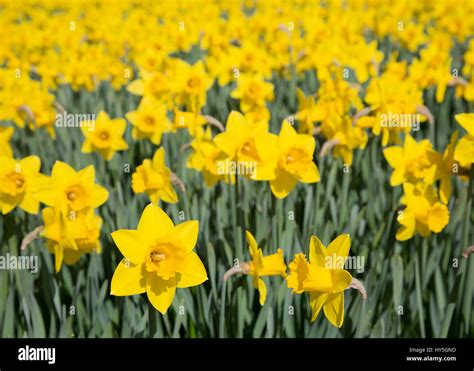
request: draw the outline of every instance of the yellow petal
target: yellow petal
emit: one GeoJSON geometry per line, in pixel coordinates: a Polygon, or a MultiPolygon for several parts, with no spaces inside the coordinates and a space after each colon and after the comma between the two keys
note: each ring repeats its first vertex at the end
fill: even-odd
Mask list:
{"type": "Polygon", "coordinates": [[[205,268],[200,258],[196,253],[193,252],[186,257],[186,265],[183,271],[179,274],[179,278],[177,282],[177,287],[182,288],[190,287],[199,285],[208,279],[207,273],[205,268]]]}
{"type": "Polygon", "coordinates": [[[246,238],[247,242],[249,245],[250,256],[253,258],[257,256],[258,250],[258,245],[254,237],[251,233],[251,232],[247,230],[246,233],[246,238]]]}
{"type": "Polygon", "coordinates": [[[310,292],[310,305],[312,313],[311,320],[311,322],[315,321],[323,305],[327,299],[329,294],[328,293],[316,292],[310,292]]]}
{"type": "Polygon", "coordinates": [[[345,270],[339,269],[332,272],[333,276],[333,291],[336,292],[342,291],[348,288],[352,281],[352,277],[350,273],[345,270]]]}
{"type": "Polygon", "coordinates": [[[172,221],[161,208],[153,204],[149,204],[144,210],[142,214],[138,225],[137,230],[142,237],[147,240],[151,238],[152,239],[156,239],[161,236],[168,234],[172,229],[174,225],[172,221]]]}
{"type": "Polygon", "coordinates": [[[325,260],[327,255],[327,251],[325,246],[322,243],[317,236],[313,235],[310,240],[309,256],[309,260],[311,264],[314,264],[320,267],[325,267],[325,260]]]}
{"type": "Polygon", "coordinates": [[[444,205],[440,203],[436,203],[436,204],[432,206],[428,213],[428,225],[430,230],[436,233],[440,233],[449,222],[449,218],[450,216],[448,208],[444,205]]]}
{"type": "Polygon", "coordinates": [[[195,220],[190,220],[192,221],[187,221],[180,224],[176,225],[171,233],[174,235],[178,236],[181,241],[186,252],[191,252],[194,248],[196,244],[198,239],[199,223],[195,220]]]}
{"type": "Polygon", "coordinates": [[[335,326],[340,328],[342,326],[344,319],[344,291],[341,292],[329,294],[327,299],[324,305],[324,311],[325,315],[329,322],[335,326]]]}
{"type": "Polygon", "coordinates": [[[276,173],[276,178],[270,181],[270,185],[272,192],[274,196],[281,199],[286,197],[293,189],[296,185],[298,181],[296,177],[282,169],[278,169],[276,173]]]}
{"type": "Polygon", "coordinates": [[[146,284],[146,290],[148,298],[151,303],[157,310],[163,314],[165,314],[170,306],[173,300],[175,294],[176,288],[175,279],[165,280],[155,274],[148,274],[146,284]]]}
{"type": "Polygon", "coordinates": [[[41,165],[41,161],[39,157],[37,156],[29,156],[19,161],[20,167],[22,173],[28,173],[32,174],[37,173],[39,172],[41,165]]]}
{"type": "Polygon", "coordinates": [[[384,149],[383,153],[385,158],[392,168],[397,168],[403,165],[403,150],[401,147],[397,146],[394,146],[384,149]]]}
{"type": "Polygon", "coordinates": [[[474,136],[474,113],[464,113],[455,115],[456,120],[469,134],[474,136]]]}
{"type": "Polygon", "coordinates": [[[124,296],[140,294],[146,292],[146,276],[147,276],[144,264],[134,264],[124,258],[117,267],[112,278],[111,285],[111,295],[120,296],[124,296]]]}
{"type": "Polygon", "coordinates": [[[258,277],[254,277],[253,280],[254,288],[255,286],[258,290],[259,294],[259,302],[261,306],[263,306],[266,300],[267,292],[266,284],[265,283],[262,279],[258,277]]]}
{"type": "Polygon", "coordinates": [[[330,256],[336,255],[338,258],[339,256],[344,258],[344,260],[348,257],[351,243],[351,240],[349,234],[342,234],[332,241],[328,246],[327,251],[327,255],[330,256]]]}
{"type": "Polygon", "coordinates": [[[460,163],[464,166],[474,163],[474,136],[466,135],[460,139],[455,148],[454,155],[454,159],[460,163]]]}
{"type": "Polygon", "coordinates": [[[111,233],[111,235],[115,243],[124,257],[128,258],[132,263],[139,264],[144,262],[147,251],[148,246],[141,237],[141,232],[134,230],[128,230],[122,229],[111,233]]]}

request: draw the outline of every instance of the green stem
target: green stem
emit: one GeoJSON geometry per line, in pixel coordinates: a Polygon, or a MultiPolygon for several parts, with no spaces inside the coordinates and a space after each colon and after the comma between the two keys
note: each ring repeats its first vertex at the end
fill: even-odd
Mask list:
{"type": "Polygon", "coordinates": [[[152,302],[148,302],[148,307],[149,327],[149,334],[150,338],[152,338],[156,335],[157,331],[157,317],[156,310],[151,303],[152,302]]]}
{"type": "Polygon", "coordinates": [[[422,337],[425,338],[426,337],[425,328],[424,317],[424,313],[422,299],[421,281],[420,276],[420,265],[419,252],[417,248],[415,255],[415,281],[417,296],[417,301],[419,318],[421,333],[422,337]]]}

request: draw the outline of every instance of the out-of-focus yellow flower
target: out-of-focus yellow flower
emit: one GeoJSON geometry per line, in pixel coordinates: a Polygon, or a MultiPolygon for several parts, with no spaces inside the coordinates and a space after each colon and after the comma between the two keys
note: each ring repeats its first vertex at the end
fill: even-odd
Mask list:
{"type": "Polygon", "coordinates": [[[288,287],[292,289],[294,293],[300,294],[304,292],[309,292],[310,296],[310,304],[312,312],[311,321],[315,321],[322,307],[326,318],[336,327],[341,327],[344,320],[344,290],[348,288],[352,281],[352,277],[349,272],[343,269],[344,265],[349,253],[351,240],[349,235],[344,234],[339,236],[328,245],[327,249],[315,235],[311,237],[310,244],[309,263],[306,259],[305,255],[301,253],[295,255],[294,260],[289,264],[290,274],[287,278],[288,287]]]}
{"type": "Polygon", "coordinates": [[[454,152],[456,141],[458,136],[458,132],[456,130],[451,136],[450,141],[445,150],[442,159],[438,165],[436,177],[438,179],[440,179],[440,183],[439,194],[441,202],[448,204],[452,191],[452,182],[451,178],[455,173],[459,173],[458,165],[454,159],[454,152]]]}
{"type": "Polygon", "coordinates": [[[0,127],[0,156],[5,156],[9,157],[13,156],[13,152],[12,150],[9,142],[12,137],[14,133],[14,128],[12,127],[0,127]]]}
{"type": "Polygon", "coordinates": [[[109,195],[107,189],[95,183],[95,169],[92,164],[77,172],[68,164],[57,160],[53,166],[51,176],[48,182],[38,189],[36,196],[40,201],[49,206],[58,208],[63,215],[74,215],[86,209],[99,207],[107,201],[109,195]]]}
{"type": "Polygon", "coordinates": [[[423,237],[427,237],[431,232],[440,233],[449,222],[450,214],[447,206],[439,202],[435,189],[431,186],[424,183],[420,182],[416,184],[406,183],[403,184],[404,195],[401,202],[407,207],[398,214],[397,220],[401,225],[396,234],[396,240],[403,241],[410,239],[418,233],[423,237]]]}
{"type": "Polygon", "coordinates": [[[273,87],[271,83],[265,81],[261,75],[253,74],[242,74],[237,80],[237,87],[231,93],[231,97],[240,100],[240,106],[242,111],[247,115],[256,112],[260,118],[268,122],[270,115],[268,110],[266,107],[266,103],[274,100],[273,87]]]}
{"type": "Polygon", "coordinates": [[[353,161],[353,151],[357,148],[364,149],[368,139],[366,132],[358,126],[354,126],[351,119],[347,116],[340,116],[336,114],[331,114],[321,127],[322,129],[322,133],[326,138],[332,142],[334,157],[343,159],[344,163],[351,166],[353,161]]]}
{"type": "Polygon", "coordinates": [[[174,113],[174,119],[171,130],[174,132],[178,129],[186,128],[191,136],[199,137],[202,133],[202,128],[207,122],[205,118],[200,114],[196,112],[188,112],[180,111],[176,109],[174,113]]]}
{"type": "Polygon", "coordinates": [[[460,163],[464,167],[472,166],[474,162],[474,113],[465,113],[463,114],[459,114],[455,116],[456,121],[466,130],[467,134],[462,137],[457,144],[454,151],[454,159],[460,163]]]}
{"type": "Polygon", "coordinates": [[[123,138],[123,135],[126,129],[126,121],[123,119],[110,119],[108,115],[104,111],[100,111],[94,124],[86,122],[80,127],[85,137],[82,147],[82,152],[84,153],[99,152],[104,159],[108,161],[112,159],[116,151],[119,151],[128,149],[128,145],[123,138]],[[93,124],[94,129],[90,131],[90,129],[93,124]]]}
{"type": "Polygon", "coordinates": [[[160,147],[155,153],[152,160],[146,158],[143,162],[142,165],[138,166],[136,170],[132,175],[132,188],[135,193],[146,193],[153,204],[157,204],[161,200],[170,203],[174,203],[178,202],[178,197],[171,183],[171,170],[166,165],[164,148],[160,147]]]}
{"type": "Polygon", "coordinates": [[[222,180],[226,182],[233,182],[236,177],[232,174],[226,174],[220,173],[219,165],[226,161],[228,159],[228,155],[223,152],[216,144],[213,139],[210,128],[208,128],[202,137],[194,139],[191,145],[193,152],[188,158],[186,164],[187,168],[194,169],[198,171],[202,171],[207,186],[210,187],[214,186],[218,181],[222,180]]]}
{"type": "Polygon", "coordinates": [[[132,136],[133,140],[146,138],[156,145],[160,145],[163,133],[169,132],[171,124],[167,116],[167,108],[163,103],[144,97],[140,103],[136,111],[128,112],[125,116],[131,123],[133,125],[132,136]]]}
{"type": "Polygon", "coordinates": [[[201,60],[192,65],[192,66],[183,61],[177,62],[175,79],[173,80],[174,88],[178,95],[177,99],[178,104],[185,105],[188,111],[197,112],[206,104],[206,94],[213,83],[213,79],[208,76],[205,70],[204,65],[201,60]]]}
{"type": "Polygon", "coordinates": [[[122,229],[112,233],[113,240],[125,258],[120,263],[115,270],[111,284],[111,294],[118,296],[136,295],[146,292],[151,304],[159,311],[164,314],[172,303],[177,288],[185,288],[199,285],[208,279],[205,267],[197,254],[193,251],[198,238],[198,221],[188,221],[175,226],[172,221],[160,207],[150,204],[145,208],[138,224],[137,230],[128,230],[122,229]]]}
{"type": "Polygon", "coordinates": [[[261,122],[252,125],[240,112],[232,111],[229,116],[226,125],[226,131],[217,135],[214,140],[218,147],[228,156],[230,160],[248,166],[250,174],[244,174],[254,179],[258,170],[258,166],[263,163],[270,160],[265,154],[261,155],[257,150],[256,145],[257,138],[262,137],[263,142],[271,140],[273,135],[267,132],[268,128],[268,124],[261,122]],[[250,170],[255,169],[254,172],[250,170]]]}
{"type": "Polygon", "coordinates": [[[265,256],[263,256],[263,252],[258,246],[254,236],[248,231],[246,231],[246,238],[249,245],[249,249],[252,260],[245,265],[245,269],[249,275],[253,276],[253,286],[259,290],[259,303],[263,306],[265,302],[267,294],[266,284],[261,277],[264,276],[270,276],[279,275],[286,278],[286,266],[284,262],[282,249],[278,249],[277,253],[265,256]]]}
{"type": "Polygon", "coordinates": [[[81,212],[67,215],[64,215],[58,208],[52,207],[47,207],[42,212],[44,227],[41,233],[42,238],[47,239],[48,249],[55,257],[55,268],[56,272],[60,271],[63,261],[68,265],[72,265],[78,261],[82,254],[102,251],[99,239],[102,220],[99,216],[95,215],[93,209],[89,208],[81,212]]]}
{"type": "Polygon", "coordinates": [[[266,136],[258,136],[256,139],[256,152],[263,158],[268,160],[257,165],[255,180],[269,180],[272,193],[278,198],[285,198],[296,185],[299,181],[305,183],[314,183],[320,180],[319,170],[313,160],[313,156],[316,144],[315,140],[312,136],[305,134],[298,134],[287,120],[284,120],[279,136],[271,134],[266,136]]]}
{"type": "Polygon", "coordinates": [[[316,105],[315,101],[314,96],[310,96],[306,97],[304,93],[301,89],[297,89],[298,105],[298,111],[294,118],[300,122],[299,131],[301,133],[305,133],[313,136],[314,122],[318,121],[318,115],[316,109],[316,105]]]}
{"type": "Polygon", "coordinates": [[[394,170],[390,179],[390,185],[396,186],[406,182],[415,183],[419,181],[423,181],[431,185],[436,179],[437,169],[442,160],[442,155],[434,150],[430,141],[427,138],[417,143],[414,138],[407,133],[403,146],[395,146],[389,147],[384,150],[384,156],[390,165],[394,170]]]}
{"type": "Polygon", "coordinates": [[[2,214],[7,214],[17,206],[31,214],[38,214],[39,202],[35,195],[37,188],[46,177],[39,173],[41,165],[41,161],[39,157],[35,156],[29,156],[18,161],[10,157],[4,156],[0,156],[0,207],[2,214]]]}

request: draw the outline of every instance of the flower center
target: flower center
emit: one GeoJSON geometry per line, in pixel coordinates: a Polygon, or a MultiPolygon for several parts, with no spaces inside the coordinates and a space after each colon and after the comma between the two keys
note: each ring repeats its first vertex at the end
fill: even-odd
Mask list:
{"type": "Polygon", "coordinates": [[[192,89],[198,87],[200,84],[200,79],[198,77],[194,76],[194,77],[189,78],[187,82],[187,86],[192,89]]]}
{"type": "Polygon", "coordinates": [[[84,202],[80,200],[84,200],[84,195],[85,193],[83,188],[79,185],[72,185],[65,190],[65,194],[70,207],[75,210],[78,210],[83,208],[84,206],[84,202]]]}
{"type": "Polygon", "coordinates": [[[108,132],[104,131],[100,133],[100,139],[104,141],[108,140],[109,138],[110,137],[108,132]]]}

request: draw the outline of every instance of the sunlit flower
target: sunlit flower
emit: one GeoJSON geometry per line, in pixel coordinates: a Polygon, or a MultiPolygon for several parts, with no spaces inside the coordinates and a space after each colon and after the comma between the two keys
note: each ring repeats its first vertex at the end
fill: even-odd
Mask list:
{"type": "Polygon", "coordinates": [[[208,279],[205,267],[198,256],[193,250],[198,238],[198,222],[194,220],[185,222],[175,226],[172,221],[160,207],[150,204],[144,210],[136,230],[128,230],[122,229],[112,233],[113,240],[125,258],[120,263],[115,270],[111,284],[111,294],[118,296],[136,295],[146,292],[149,300],[156,309],[162,313],[166,313],[172,302],[177,288],[185,288],[199,285],[208,279]]]}
{"type": "Polygon", "coordinates": [[[69,265],[76,263],[83,253],[101,252],[101,247],[99,239],[102,220],[99,216],[95,215],[92,208],[87,209],[79,213],[71,213],[67,215],[63,214],[58,208],[52,207],[47,207],[42,212],[44,227],[41,233],[42,238],[47,239],[48,249],[55,257],[55,268],[56,272],[60,271],[63,261],[69,265]]]}
{"type": "Polygon", "coordinates": [[[248,274],[253,277],[253,286],[259,290],[259,303],[263,306],[266,300],[267,292],[266,284],[261,277],[279,275],[286,278],[286,266],[284,262],[282,249],[278,249],[277,253],[265,256],[264,256],[262,251],[258,246],[254,236],[248,231],[246,231],[246,238],[249,245],[249,249],[252,260],[245,265],[248,274]]]}
{"type": "Polygon", "coordinates": [[[109,195],[107,189],[95,183],[95,169],[92,164],[77,172],[68,164],[60,161],[56,161],[52,169],[51,176],[48,182],[45,182],[41,188],[35,194],[38,199],[46,205],[58,208],[65,216],[69,213],[76,214],[88,208],[95,208],[104,204],[107,200],[109,195]]]}
{"type": "Polygon", "coordinates": [[[403,183],[404,196],[401,203],[407,207],[399,213],[397,219],[401,226],[397,231],[396,236],[397,240],[404,241],[409,239],[418,233],[423,237],[427,237],[431,232],[440,233],[449,222],[450,214],[447,206],[438,200],[435,189],[425,183],[417,183],[416,185],[409,183],[403,183]]]}
{"type": "Polygon", "coordinates": [[[467,133],[461,138],[455,148],[454,153],[454,159],[459,162],[462,166],[467,167],[474,163],[474,116],[473,112],[468,114],[459,114],[455,116],[457,122],[465,129],[467,133]]]}
{"type": "Polygon", "coordinates": [[[171,171],[166,165],[164,148],[162,147],[156,151],[152,160],[146,158],[143,162],[142,165],[138,166],[132,176],[132,188],[135,193],[146,193],[153,204],[157,204],[161,200],[170,203],[174,203],[178,202],[178,197],[171,183],[171,171]]]}
{"type": "Polygon", "coordinates": [[[278,137],[274,135],[264,137],[262,136],[257,137],[256,150],[261,157],[273,160],[261,164],[257,168],[256,180],[269,180],[272,193],[278,198],[285,198],[292,190],[298,182],[309,183],[314,183],[320,180],[319,170],[313,160],[313,156],[316,144],[315,140],[312,136],[305,134],[298,134],[289,122],[285,120],[282,125],[280,133],[278,137]]]}
{"type": "Polygon", "coordinates": [[[287,278],[288,287],[292,289],[294,293],[300,294],[304,292],[309,292],[310,296],[310,304],[312,312],[311,321],[315,321],[322,307],[326,318],[336,327],[341,327],[344,320],[344,290],[348,288],[352,281],[352,276],[343,267],[349,253],[351,241],[349,235],[344,234],[339,236],[328,245],[327,249],[316,236],[312,236],[310,242],[309,263],[306,259],[305,255],[301,253],[295,255],[294,260],[289,264],[290,274],[287,278]]]}
{"type": "Polygon", "coordinates": [[[82,147],[82,152],[84,153],[99,152],[104,159],[108,161],[112,159],[116,151],[120,151],[128,149],[128,145],[123,138],[123,135],[126,129],[126,121],[123,119],[110,119],[108,115],[104,111],[100,111],[93,125],[86,121],[81,127],[82,131],[85,137],[82,147]],[[90,130],[91,125],[94,129],[90,130]]]}
{"type": "Polygon", "coordinates": [[[35,195],[38,188],[44,182],[46,177],[39,173],[41,165],[41,161],[39,157],[35,156],[29,156],[18,161],[10,157],[4,156],[0,156],[0,207],[2,214],[7,214],[17,206],[31,214],[38,214],[39,202],[35,195]]]}
{"type": "Polygon", "coordinates": [[[156,145],[160,145],[163,133],[169,132],[171,124],[167,116],[167,108],[163,103],[150,99],[144,98],[140,103],[136,111],[128,112],[125,116],[131,123],[133,125],[132,136],[133,139],[141,139],[146,138],[156,145]]]}

